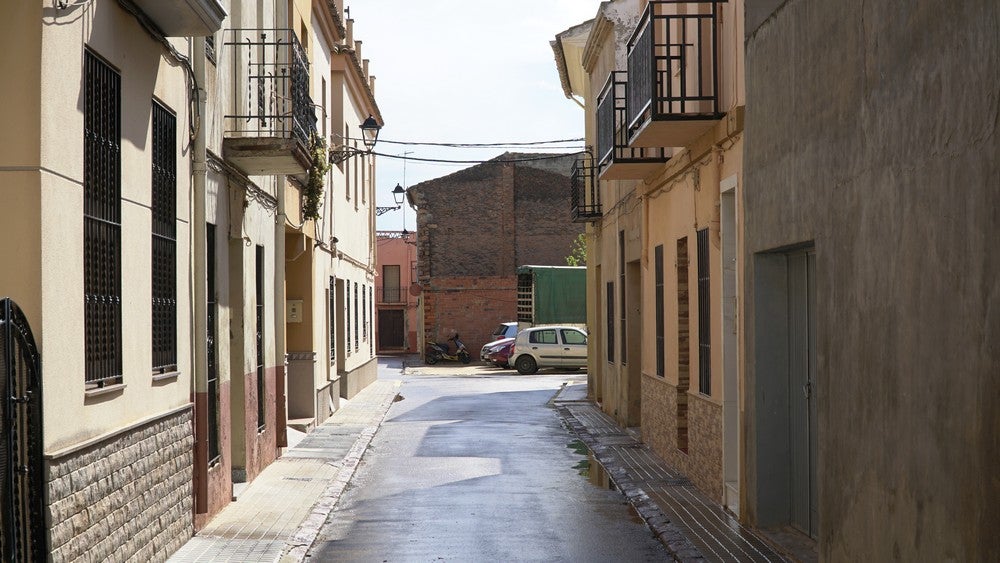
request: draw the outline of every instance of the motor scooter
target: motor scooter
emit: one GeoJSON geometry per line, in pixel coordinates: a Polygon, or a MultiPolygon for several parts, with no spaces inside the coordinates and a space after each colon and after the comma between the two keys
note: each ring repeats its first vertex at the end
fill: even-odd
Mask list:
{"type": "Polygon", "coordinates": [[[454,354],[450,354],[450,346],[446,343],[440,343],[434,342],[427,345],[425,352],[425,363],[429,365],[435,364],[442,360],[459,361],[464,364],[469,364],[471,361],[471,357],[464,344],[460,339],[457,333],[447,341],[454,341],[456,345],[456,350],[454,354]]]}

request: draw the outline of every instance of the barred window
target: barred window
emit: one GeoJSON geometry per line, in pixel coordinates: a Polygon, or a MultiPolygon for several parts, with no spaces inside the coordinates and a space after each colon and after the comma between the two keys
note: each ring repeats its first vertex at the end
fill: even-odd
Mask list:
{"type": "Polygon", "coordinates": [[[218,432],[218,398],[217,319],[216,273],[215,265],[216,261],[216,226],[209,223],[206,227],[206,242],[207,250],[206,254],[207,294],[207,391],[206,395],[208,427],[207,438],[208,460],[211,466],[220,459],[218,432]]]}
{"type": "Polygon", "coordinates": [[[655,334],[656,360],[656,375],[663,377],[665,373],[665,315],[664,308],[665,304],[664,285],[664,259],[663,252],[664,248],[662,244],[656,246],[654,251],[655,261],[655,334]]]}
{"type": "Polygon", "coordinates": [[[370,310],[369,315],[369,320],[370,318],[373,326],[370,331],[372,336],[369,340],[369,349],[370,355],[374,356],[374,325],[375,321],[374,300],[373,287],[369,285],[369,306],[370,310]]]}
{"type": "Polygon", "coordinates": [[[625,235],[624,231],[619,231],[618,244],[619,242],[619,303],[620,325],[620,334],[621,364],[625,366],[627,357],[627,320],[626,297],[625,268],[625,235]]]}
{"type": "Polygon", "coordinates": [[[607,333],[606,335],[607,361],[613,364],[615,356],[615,340],[614,336],[615,326],[615,318],[614,314],[615,310],[614,303],[615,299],[614,282],[606,282],[606,321],[607,325],[606,329],[607,333]]]}
{"type": "Polygon", "coordinates": [[[264,247],[256,244],[255,251],[255,291],[256,301],[255,305],[256,313],[255,319],[256,325],[256,361],[257,391],[257,413],[258,431],[266,427],[265,412],[265,333],[264,310],[265,299],[264,288],[265,282],[264,275],[264,260],[265,256],[264,247]]]}
{"type": "Polygon", "coordinates": [[[358,326],[359,322],[358,301],[358,296],[359,290],[357,282],[354,282],[354,348],[355,353],[359,350],[359,331],[358,326]]]}
{"type": "Polygon", "coordinates": [[[361,286],[362,300],[362,340],[367,340],[368,318],[368,312],[367,297],[366,286],[361,286]]]}
{"type": "Polygon", "coordinates": [[[152,234],[151,238],[152,327],[152,373],[164,373],[177,370],[177,311],[176,288],[176,118],[170,111],[158,103],[152,102],[152,191],[151,196],[152,234]]]}
{"type": "Polygon", "coordinates": [[[84,286],[85,308],[85,382],[88,387],[99,387],[122,382],[121,239],[121,165],[120,74],[88,49],[85,55],[84,206],[84,286]]]}
{"type": "Polygon", "coordinates": [[[350,282],[345,282],[345,294],[344,299],[346,306],[345,321],[346,325],[344,338],[345,342],[345,358],[351,354],[350,338],[351,332],[351,307],[350,282]]]}
{"type": "Polygon", "coordinates": [[[711,327],[710,274],[708,228],[697,231],[698,310],[699,358],[699,392],[707,395],[711,395],[711,354],[710,343],[711,327]]]}
{"type": "Polygon", "coordinates": [[[336,286],[334,277],[330,277],[328,299],[328,327],[329,341],[330,361],[331,365],[335,363],[336,357],[336,286]]]}

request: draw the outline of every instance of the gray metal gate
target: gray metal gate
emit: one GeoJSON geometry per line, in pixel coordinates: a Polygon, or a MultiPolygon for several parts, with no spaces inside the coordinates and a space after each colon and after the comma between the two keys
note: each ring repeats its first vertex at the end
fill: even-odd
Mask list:
{"type": "Polygon", "coordinates": [[[0,551],[3,561],[44,561],[48,551],[44,519],[44,496],[41,390],[41,360],[29,326],[22,312],[12,300],[5,298],[0,301],[0,395],[3,431],[0,437],[0,551]]]}

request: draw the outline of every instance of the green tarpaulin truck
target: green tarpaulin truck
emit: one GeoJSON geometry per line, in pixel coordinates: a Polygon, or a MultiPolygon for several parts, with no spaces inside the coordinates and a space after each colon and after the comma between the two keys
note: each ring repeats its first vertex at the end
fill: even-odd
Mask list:
{"type": "Polygon", "coordinates": [[[586,326],[586,267],[554,266],[541,266],[525,265],[517,268],[517,320],[520,327],[557,324],[586,326]]]}

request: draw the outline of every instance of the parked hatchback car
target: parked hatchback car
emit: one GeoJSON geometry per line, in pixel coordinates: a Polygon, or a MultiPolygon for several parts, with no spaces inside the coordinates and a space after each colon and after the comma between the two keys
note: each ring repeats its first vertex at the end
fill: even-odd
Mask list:
{"type": "Polygon", "coordinates": [[[497,326],[493,331],[491,335],[491,342],[506,338],[512,338],[516,336],[518,332],[518,322],[504,322],[497,326]]]}
{"type": "Polygon", "coordinates": [[[509,361],[522,375],[534,374],[539,368],[552,367],[572,369],[586,367],[587,361],[587,333],[579,328],[567,326],[545,326],[525,329],[518,333],[509,361]]]}
{"type": "Polygon", "coordinates": [[[505,338],[503,339],[488,343],[483,346],[480,357],[484,362],[500,367],[508,367],[508,360],[509,354],[514,342],[515,338],[505,338]]]}

